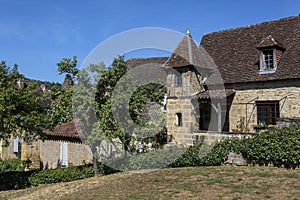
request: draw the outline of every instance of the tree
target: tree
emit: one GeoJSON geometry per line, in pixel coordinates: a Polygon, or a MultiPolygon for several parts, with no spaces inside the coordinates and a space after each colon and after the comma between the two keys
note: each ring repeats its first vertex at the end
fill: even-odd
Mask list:
{"type": "Polygon", "coordinates": [[[27,80],[27,84],[21,84],[26,80],[24,76],[18,72],[18,66],[16,65],[11,69],[6,63],[5,61],[2,61],[0,65],[0,139],[3,139],[6,143],[12,137],[18,136],[22,137],[26,141],[33,140],[39,138],[43,136],[42,128],[46,125],[45,110],[39,103],[43,100],[37,93],[37,88],[36,84],[32,81],[27,80]]]}
{"type": "MultiPolygon", "coordinates": [[[[97,149],[103,140],[112,140],[118,137],[123,144],[125,151],[128,151],[133,130],[125,130],[115,118],[114,109],[120,109],[118,113],[122,115],[124,107],[118,107],[112,108],[112,94],[115,87],[122,77],[123,82],[122,87],[130,92],[131,83],[135,81],[128,77],[124,76],[127,71],[127,65],[122,56],[115,58],[111,66],[107,67],[103,63],[97,64],[92,64],[81,70],[77,70],[75,63],[68,59],[63,59],[58,65],[60,73],[71,73],[73,69],[77,73],[72,76],[76,80],[76,84],[60,95],[57,102],[53,105],[52,110],[54,124],[63,122],[74,119],[77,121],[77,129],[83,142],[90,146],[92,152],[94,169],[94,174],[98,175],[97,163],[98,157],[98,153],[97,149]],[[69,90],[73,95],[68,94],[69,90]],[[73,110],[73,116],[70,114],[73,110]]],[[[148,119],[140,120],[141,112],[145,112],[147,103],[151,101],[161,102],[164,96],[164,94],[158,84],[150,84],[140,88],[132,95],[131,93],[125,94],[121,92],[114,98],[123,104],[125,99],[131,99],[128,106],[130,115],[126,121],[126,125],[130,126],[136,123],[145,126],[157,126],[157,124],[151,124],[148,119]]]]}
{"type": "Polygon", "coordinates": [[[69,122],[69,121],[73,120],[72,103],[73,88],[74,82],[77,78],[77,76],[80,71],[77,67],[77,57],[73,56],[72,60],[69,58],[64,58],[59,62],[57,64],[59,74],[66,74],[66,77],[64,82],[63,87],[59,87],[55,85],[55,86],[51,88],[51,98],[54,98],[55,100],[52,104],[50,109],[48,110],[47,115],[50,121],[50,128],[52,128],[56,126],[57,125],[69,122]]]}
{"type": "Polygon", "coordinates": [[[61,74],[65,73],[69,74],[74,78],[78,74],[79,70],[77,67],[77,56],[73,56],[73,57],[72,61],[70,58],[63,58],[58,64],[57,62],[58,70],[60,73],[61,74]]]}
{"type": "Polygon", "coordinates": [[[66,123],[72,120],[73,118],[72,107],[72,103],[73,87],[71,87],[65,90],[66,91],[61,91],[61,89],[54,87],[55,88],[51,89],[51,93],[55,93],[50,96],[56,97],[56,101],[53,102],[50,108],[47,113],[47,115],[50,121],[50,127],[54,127],[54,126],[66,123]]]}

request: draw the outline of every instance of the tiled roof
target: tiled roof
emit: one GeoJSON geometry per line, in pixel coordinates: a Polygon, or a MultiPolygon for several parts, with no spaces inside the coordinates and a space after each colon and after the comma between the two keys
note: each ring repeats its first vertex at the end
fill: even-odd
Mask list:
{"type": "Polygon", "coordinates": [[[210,55],[220,71],[222,78],[225,84],[238,83],[275,80],[291,79],[300,78],[300,16],[295,16],[286,18],[249,26],[211,33],[204,35],[202,39],[201,44],[210,55]],[[261,74],[259,72],[259,50],[257,47],[260,45],[269,45],[268,42],[275,42],[285,49],[279,62],[275,73],[261,74]],[[274,39],[270,38],[261,44],[262,41],[270,36],[274,39]]]}
{"type": "Polygon", "coordinates": [[[139,80],[143,82],[156,81],[162,82],[166,80],[166,71],[163,67],[163,65],[169,57],[153,57],[151,58],[131,58],[126,61],[128,66],[128,74],[132,76],[134,80],[139,80]]]}
{"type": "Polygon", "coordinates": [[[204,73],[206,73],[210,71],[216,67],[204,49],[200,48],[198,48],[195,42],[188,31],[187,33],[182,39],[179,43],[176,48],[171,55],[164,65],[165,68],[175,68],[187,66],[193,66],[204,73]]]}
{"type": "Polygon", "coordinates": [[[227,89],[225,90],[208,90],[198,94],[197,97],[197,99],[221,99],[225,97],[226,94],[226,97],[230,96],[235,93],[235,90],[231,89],[227,89]]]}
{"type": "Polygon", "coordinates": [[[146,64],[154,63],[159,64],[164,64],[167,60],[170,57],[152,57],[150,58],[130,58],[126,61],[128,68],[128,70],[132,69],[132,68],[146,64]]]}
{"type": "Polygon", "coordinates": [[[256,47],[258,48],[262,48],[274,46],[279,46],[278,42],[270,35],[268,36],[262,40],[258,46],[256,47]]]}
{"type": "Polygon", "coordinates": [[[76,129],[75,123],[74,120],[69,122],[68,122],[61,125],[55,126],[53,130],[44,130],[44,132],[46,135],[47,136],[53,136],[67,138],[74,138],[79,139],[79,135],[76,129]]]}

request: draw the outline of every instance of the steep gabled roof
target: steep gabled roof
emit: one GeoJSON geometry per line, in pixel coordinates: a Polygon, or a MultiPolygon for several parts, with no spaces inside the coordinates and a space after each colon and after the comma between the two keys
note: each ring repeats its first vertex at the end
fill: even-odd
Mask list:
{"type": "Polygon", "coordinates": [[[165,68],[175,68],[189,66],[193,66],[201,70],[210,70],[214,68],[213,64],[207,55],[205,51],[202,51],[203,49],[198,48],[195,42],[191,37],[189,29],[187,29],[186,35],[183,36],[183,37],[169,58],[164,65],[165,68]]]}
{"type": "Polygon", "coordinates": [[[266,22],[259,24],[238,28],[217,32],[211,33],[204,35],[200,44],[210,55],[220,71],[224,84],[253,82],[260,81],[279,80],[300,78],[300,16],[294,16],[292,17],[266,22]],[[279,45],[285,49],[279,62],[275,73],[261,74],[259,72],[259,52],[258,45],[270,45],[269,42],[279,45]],[[261,44],[264,39],[268,39],[261,44]],[[271,35],[273,39],[269,37],[271,35]]]}
{"type": "Polygon", "coordinates": [[[262,40],[258,46],[256,47],[259,48],[263,48],[275,46],[280,46],[276,40],[270,35],[268,36],[262,40]]]}

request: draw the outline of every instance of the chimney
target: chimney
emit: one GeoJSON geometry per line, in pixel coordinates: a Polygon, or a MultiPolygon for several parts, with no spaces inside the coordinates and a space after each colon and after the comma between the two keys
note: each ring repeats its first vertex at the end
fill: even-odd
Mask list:
{"type": "Polygon", "coordinates": [[[186,31],[186,35],[190,37],[191,37],[190,30],[190,28],[187,28],[186,31]]]}

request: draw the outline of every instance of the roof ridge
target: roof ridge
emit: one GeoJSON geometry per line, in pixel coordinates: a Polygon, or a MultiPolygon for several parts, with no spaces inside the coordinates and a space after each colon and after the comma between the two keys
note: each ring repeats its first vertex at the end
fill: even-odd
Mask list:
{"type": "Polygon", "coordinates": [[[270,21],[266,21],[254,24],[247,25],[234,28],[224,29],[225,30],[216,31],[205,33],[204,32],[203,37],[205,37],[207,35],[214,34],[218,34],[220,33],[233,31],[241,29],[250,28],[255,27],[253,26],[258,26],[267,24],[277,22],[277,21],[288,20],[295,18],[300,18],[300,14],[298,15],[283,18],[275,19],[270,21]]]}
{"type": "Polygon", "coordinates": [[[132,60],[143,60],[141,59],[146,60],[161,58],[167,58],[170,56],[158,56],[156,57],[145,57],[147,58],[143,57],[139,57],[129,58],[125,61],[132,60]]]}

